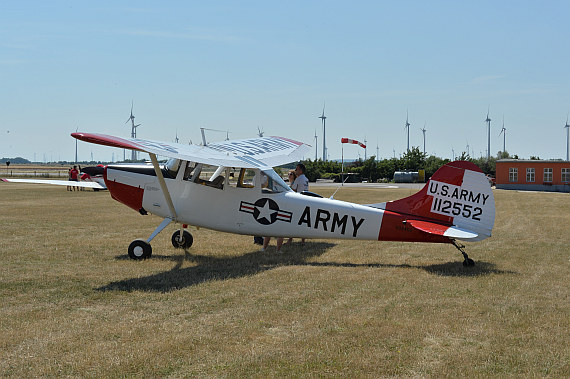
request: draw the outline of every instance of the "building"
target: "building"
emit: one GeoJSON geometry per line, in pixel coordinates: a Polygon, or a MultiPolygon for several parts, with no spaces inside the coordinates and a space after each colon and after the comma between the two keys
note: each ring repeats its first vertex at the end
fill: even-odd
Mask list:
{"type": "Polygon", "coordinates": [[[554,160],[531,160],[504,159],[496,161],[496,188],[503,189],[566,192],[570,192],[570,161],[554,160]]]}

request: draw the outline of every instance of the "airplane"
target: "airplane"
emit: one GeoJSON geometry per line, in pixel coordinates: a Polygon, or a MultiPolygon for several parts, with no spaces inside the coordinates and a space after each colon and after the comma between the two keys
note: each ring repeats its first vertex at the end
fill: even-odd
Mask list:
{"type": "Polygon", "coordinates": [[[148,153],[152,164],[106,165],[103,174],[106,186],[112,198],[143,215],[153,214],[164,219],[147,238],[134,240],[128,247],[128,256],[135,260],[150,259],[152,252],[151,241],[171,223],[178,224],[171,238],[173,247],[187,249],[193,245],[193,236],[187,229],[189,225],[237,234],[279,237],[444,243],[452,244],[462,253],[465,267],[475,265],[458,241],[480,241],[490,237],[495,217],[495,206],[492,190],[483,172],[473,163],[462,161],[451,162],[441,167],[418,193],[402,199],[383,203],[362,205],[320,196],[311,192],[295,193],[271,167],[301,160],[309,150],[309,145],[283,137],[265,137],[217,142],[201,145],[187,145],[134,138],[124,138],[102,134],[77,132],[70,135],[81,141],[148,153]],[[157,156],[170,158],[165,164],[159,163],[157,156]]]}
{"type": "Polygon", "coordinates": [[[105,183],[103,175],[104,169],[103,165],[99,165],[95,166],[92,166],[80,168],[80,172],[83,173],[80,177],[79,181],[60,180],[42,179],[14,179],[0,178],[0,181],[4,182],[21,183],[43,184],[56,185],[71,187],[90,188],[96,191],[107,189],[105,183]]]}

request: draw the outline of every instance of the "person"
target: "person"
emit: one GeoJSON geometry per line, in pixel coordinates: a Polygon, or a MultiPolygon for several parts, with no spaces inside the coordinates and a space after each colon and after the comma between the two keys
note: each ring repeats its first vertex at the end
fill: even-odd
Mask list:
{"type": "MultiPolygon", "coordinates": [[[[277,237],[276,239],[277,243],[277,247],[276,251],[277,253],[281,253],[281,246],[282,248],[284,238],[282,237],[277,237]]],[[[263,246],[261,249],[262,252],[266,250],[268,246],[271,239],[271,237],[264,237],[263,242],[263,246]]]]}
{"type": "MultiPolygon", "coordinates": [[[[77,170],[77,166],[74,165],[72,169],[69,172],[70,181],[74,181],[77,182],[79,181],[78,176],[79,178],[79,171],[77,170]]],[[[73,187],[74,192],[78,187],[74,186],[73,187]]]]}
{"type": "MultiPolygon", "coordinates": [[[[309,191],[309,180],[305,175],[306,169],[305,164],[299,163],[296,167],[294,173],[295,177],[293,183],[291,187],[294,191],[299,193],[305,191],[309,191]]],[[[288,245],[292,243],[292,238],[289,238],[286,244],[288,245]]],[[[303,245],[305,244],[305,240],[306,239],[302,238],[301,243],[303,245]]]]}
{"type": "Polygon", "coordinates": [[[288,179],[290,187],[292,186],[297,177],[295,170],[290,170],[288,174],[288,179]]]}
{"type": "Polygon", "coordinates": [[[296,176],[296,178],[291,186],[291,187],[294,191],[300,193],[298,192],[308,191],[309,189],[309,181],[307,177],[305,176],[306,168],[304,164],[300,163],[296,166],[295,172],[296,176]]]}
{"type": "MultiPolygon", "coordinates": [[[[260,251],[265,251],[267,248],[271,239],[271,237],[263,237],[261,245],[263,245],[263,246],[260,251]]],[[[276,237],[277,247],[277,253],[281,253],[281,248],[283,244],[284,238],[282,237],[276,237]]],[[[296,178],[296,174],[294,170],[291,170],[288,174],[288,178],[290,185],[292,185],[296,178]]],[[[290,238],[287,244],[290,244],[292,239],[290,238]]],[[[260,237],[254,237],[257,238],[262,238],[260,237]]],[[[259,242],[254,242],[257,243],[259,242]]]]}

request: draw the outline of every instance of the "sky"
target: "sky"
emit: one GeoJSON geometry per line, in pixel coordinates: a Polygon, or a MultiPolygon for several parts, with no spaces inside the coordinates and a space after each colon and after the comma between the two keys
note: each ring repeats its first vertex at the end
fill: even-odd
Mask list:
{"type": "MultiPolygon", "coordinates": [[[[21,1],[0,2],[0,158],[20,156],[37,162],[75,160],[75,139],[69,136],[75,130],[129,137],[131,103],[139,138],[172,142],[178,136],[180,143],[201,143],[200,127],[228,131],[231,139],[256,137],[260,127],[265,134],[290,138],[312,145],[308,158],[315,159],[315,133],[318,157],[323,158],[321,115],[325,109],[327,158],[340,159],[342,136],[368,142],[367,157],[378,154],[380,158],[400,157],[407,149],[406,116],[410,124],[410,145],[423,148],[422,128],[426,127],[426,154],[450,159],[468,149],[473,157],[487,156],[487,111],[491,120],[491,156],[503,150],[502,124],[506,129],[506,150],[523,158],[562,159],[566,157],[566,120],[570,111],[570,1],[450,1],[122,1],[21,1]]],[[[115,161],[123,158],[123,150],[78,142],[79,160],[115,161]]],[[[365,150],[354,145],[346,145],[343,152],[346,159],[364,158],[365,150]]],[[[226,133],[208,131],[208,142],[226,139],[226,133]]]]}

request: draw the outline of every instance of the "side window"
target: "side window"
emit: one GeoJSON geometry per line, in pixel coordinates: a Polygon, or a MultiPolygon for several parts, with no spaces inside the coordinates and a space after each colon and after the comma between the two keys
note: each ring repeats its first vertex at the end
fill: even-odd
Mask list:
{"type": "Polygon", "coordinates": [[[193,174],[197,166],[197,163],[195,162],[187,162],[187,163],[183,177],[183,180],[191,180],[193,174]]]}
{"type": "Polygon", "coordinates": [[[225,178],[224,175],[218,175],[211,180],[209,180],[217,170],[216,171],[217,167],[208,165],[201,164],[197,164],[190,176],[188,179],[196,183],[219,189],[223,189],[224,182],[225,178]]]}
{"type": "Polygon", "coordinates": [[[235,169],[230,173],[230,185],[234,187],[243,188],[253,188],[255,185],[255,174],[254,170],[243,168],[235,169]],[[233,178],[231,177],[233,172],[233,178]]]}
{"type": "Polygon", "coordinates": [[[179,170],[181,161],[177,159],[172,158],[167,161],[164,166],[162,171],[164,176],[170,178],[176,178],[178,171],[179,170]]]}

